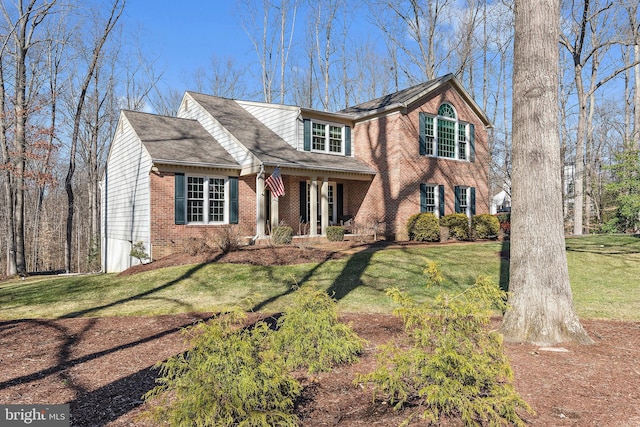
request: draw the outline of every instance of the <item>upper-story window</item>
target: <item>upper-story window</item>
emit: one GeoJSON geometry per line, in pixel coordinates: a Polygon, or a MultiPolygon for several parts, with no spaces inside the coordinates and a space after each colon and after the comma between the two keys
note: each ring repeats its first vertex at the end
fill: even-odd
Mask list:
{"type": "Polygon", "coordinates": [[[343,152],[343,127],[325,123],[312,122],[312,151],[321,151],[340,154],[343,152]]]}
{"type": "Polygon", "coordinates": [[[339,154],[349,156],[351,155],[350,127],[345,125],[315,121],[308,119],[304,119],[304,151],[310,151],[321,152],[333,154],[339,154]]]}
{"type": "Polygon", "coordinates": [[[423,155],[473,161],[475,160],[474,130],[474,125],[458,121],[457,114],[453,106],[447,103],[444,103],[439,107],[437,115],[431,115],[424,113],[419,113],[420,121],[419,125],[420,139],[420,154],[423,155]]]}

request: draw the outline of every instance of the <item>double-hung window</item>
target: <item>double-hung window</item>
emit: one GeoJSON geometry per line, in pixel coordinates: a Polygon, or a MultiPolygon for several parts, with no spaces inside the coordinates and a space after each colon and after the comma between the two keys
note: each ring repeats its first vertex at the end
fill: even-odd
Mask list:
{"type": "Polygon", "coordinates": [[[311,139],[312,143],[311,145],[312,151],[326,152],[333,154],[344,154],[344,133],[345,135],[344,126],[319,122],[312,122],[311,131],[312,132],[311,139]]]}
{"type": "Polygon", "coordinates": [[[228,222],[228,201],[229,203],[227,178],[221,177],[197,176],[186,176],[186,219],[187,223],[221,224],[228,222]]]}
{"type": "Polygon", "coordinates": [[[474,216],[476,213],[476,190],[474,187],[460,186],[454,186],[455,208],[455,213],[462,213],[470,217],[474,216]]]}
{"type": "Polygon", "coordinates": [[[425,213],[432,213],[439,217],[444,216],[444,188],[442,185],[423,183],[420,186],[420,212],[425,213]]]}
{"type": "Polygon", "coordinates": [[[458,121],[456,112],[452,105],[445,103],[439,107],[437,115],[431,115],[424,113],[420,113],[420,121],[419,125],[420,139],[420,154],[422,155],[472,161],[475,161],[474,126],[470,124],[458,121]]]}

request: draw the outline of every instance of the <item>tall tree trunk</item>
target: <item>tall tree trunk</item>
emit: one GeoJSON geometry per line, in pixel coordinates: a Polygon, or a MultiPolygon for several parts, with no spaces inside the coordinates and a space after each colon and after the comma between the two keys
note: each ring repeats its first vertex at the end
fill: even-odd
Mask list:
{"type": "Polygon", "coordinates": [[[111,31],[114,27],[122,13],[125,5],[125,0],[114,0],[110,13],[99,39],[97,39],[92,52],[92,58],[81,86],[74,115],[74,121],[70,144],[69,157],[69,165],[65,181],[65,188],[67,195],[67,207],[65,253],[65,270],[70,273],[71,269],[73,239],[73,218],[75,210],[75,197],[72,183],[76,165],[76,154],[82,116],[87,92],[91,81],[96,70],[99,65],[103,47],[111,31]]]}
{"type": "Polygon", "coordinates": [[[6,272],[7,276],[15,276],[17,272],[15,240],[15,230],[13,206],[14,206],[14,193],[12,183],[12,177],[10,164],[11,160],[9,155],[7,135],[7,123],[5,118],[6,104],[5,99],[4,64],[0,61],[0,113],[3,113],[0,117],[0,151],[2,163],[0,169],[3,175],[4,197],[3,204],[7,244],[6,251],[6,272]]]}
{"type": "Polygon", "coordinates": [[[562,191],[558,172],[561,166],[558,128],[558,87],[559,0],[515,0],[514,68],[513,75],[513,158],[511,253],[509,287],[510,293],[510,309],[506,312],[501,329],[507,341],[528,342],[540,345],[549,345],[569,340],[585,343],[592,342],[581,325],[573,306],[565,248],[562,211],[562,191]]]}
{"type": "Polygon", "coordinates": [[[635,87],[634,98],[634,118],[633,135],[634,147],[636,150],[640,150],[640,34],[637,33],[634,48],[634,59],[637,63],[634,67],[634,83],[635,87]]]}

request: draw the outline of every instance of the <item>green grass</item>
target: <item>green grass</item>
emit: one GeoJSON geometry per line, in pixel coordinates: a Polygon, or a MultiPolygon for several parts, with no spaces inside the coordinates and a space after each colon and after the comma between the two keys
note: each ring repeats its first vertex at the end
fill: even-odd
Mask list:
{"type": "MultiPolygon", "coordinates": [[[[163,269],[122,277],[113,274],[57,277],[37,277],[0,283],[0,319],[152,315],[185,312],[216,312],[237,304],[248,310],[279,312],[291,303],[291,294],[296,286],[313,286],[327,291],[339,301],[340,311],[390,313],[394,307],[384,291],[389,287],[398,287],[408,292],[418,301],[432,297],[436,290],[426,290],[424,273],[425,259],[437,262],[445,277],[446,285],[452,290],[467,288],[480,274],[492,277],[506,287],[508,274],[508,264],[498,256],[504,247],[500,242],[440,245],[361,252],[344,259],[313,264],[267,267],[227,264],[190,265],[163,269]]],[[[579,316],[586,318],[603,318],[640,321],[640,237],[604,235],[567,239],[568,259],[574,300],[579,316]]]]}

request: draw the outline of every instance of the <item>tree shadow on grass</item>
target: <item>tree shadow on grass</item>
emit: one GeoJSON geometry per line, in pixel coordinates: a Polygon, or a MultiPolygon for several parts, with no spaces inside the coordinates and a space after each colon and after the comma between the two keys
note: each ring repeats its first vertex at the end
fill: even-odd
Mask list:
{"type": "Polygon", "coordinates": [[[503,291],[508,292],[509,288],[510,261],[510,242],[507,240],[503,240],[501,245],[500,260],[499,283],[500,287],[503,291]]]}
{"type": "MultiPolygon", "coordinates": [[[[210,263],[215,262],[221,258],[223,254],[221,254],[208,262],[195,265],[179,277],[166,283],[143,292],[98,306],[72,312],[59,317],[60,319],[75,318],[87,316],[102,310],[124,304],[144,298],[171,287],[190,277],[210,263]]],[[[173,302],[185,304],[180,301],[174,300],[173,302]]]]}
{"type": "Polygon", "coordinates": [[[362,276],[364,272],[370,264],[373,256],[375,252],[382,250],[389,246],[392,242],[384,241],[380,241],[369,245],[364,249],[350,256],[345,266],[327,290],[327,293],[337,301],[341,300],[357,288],[363,285],[362,276]]]}

